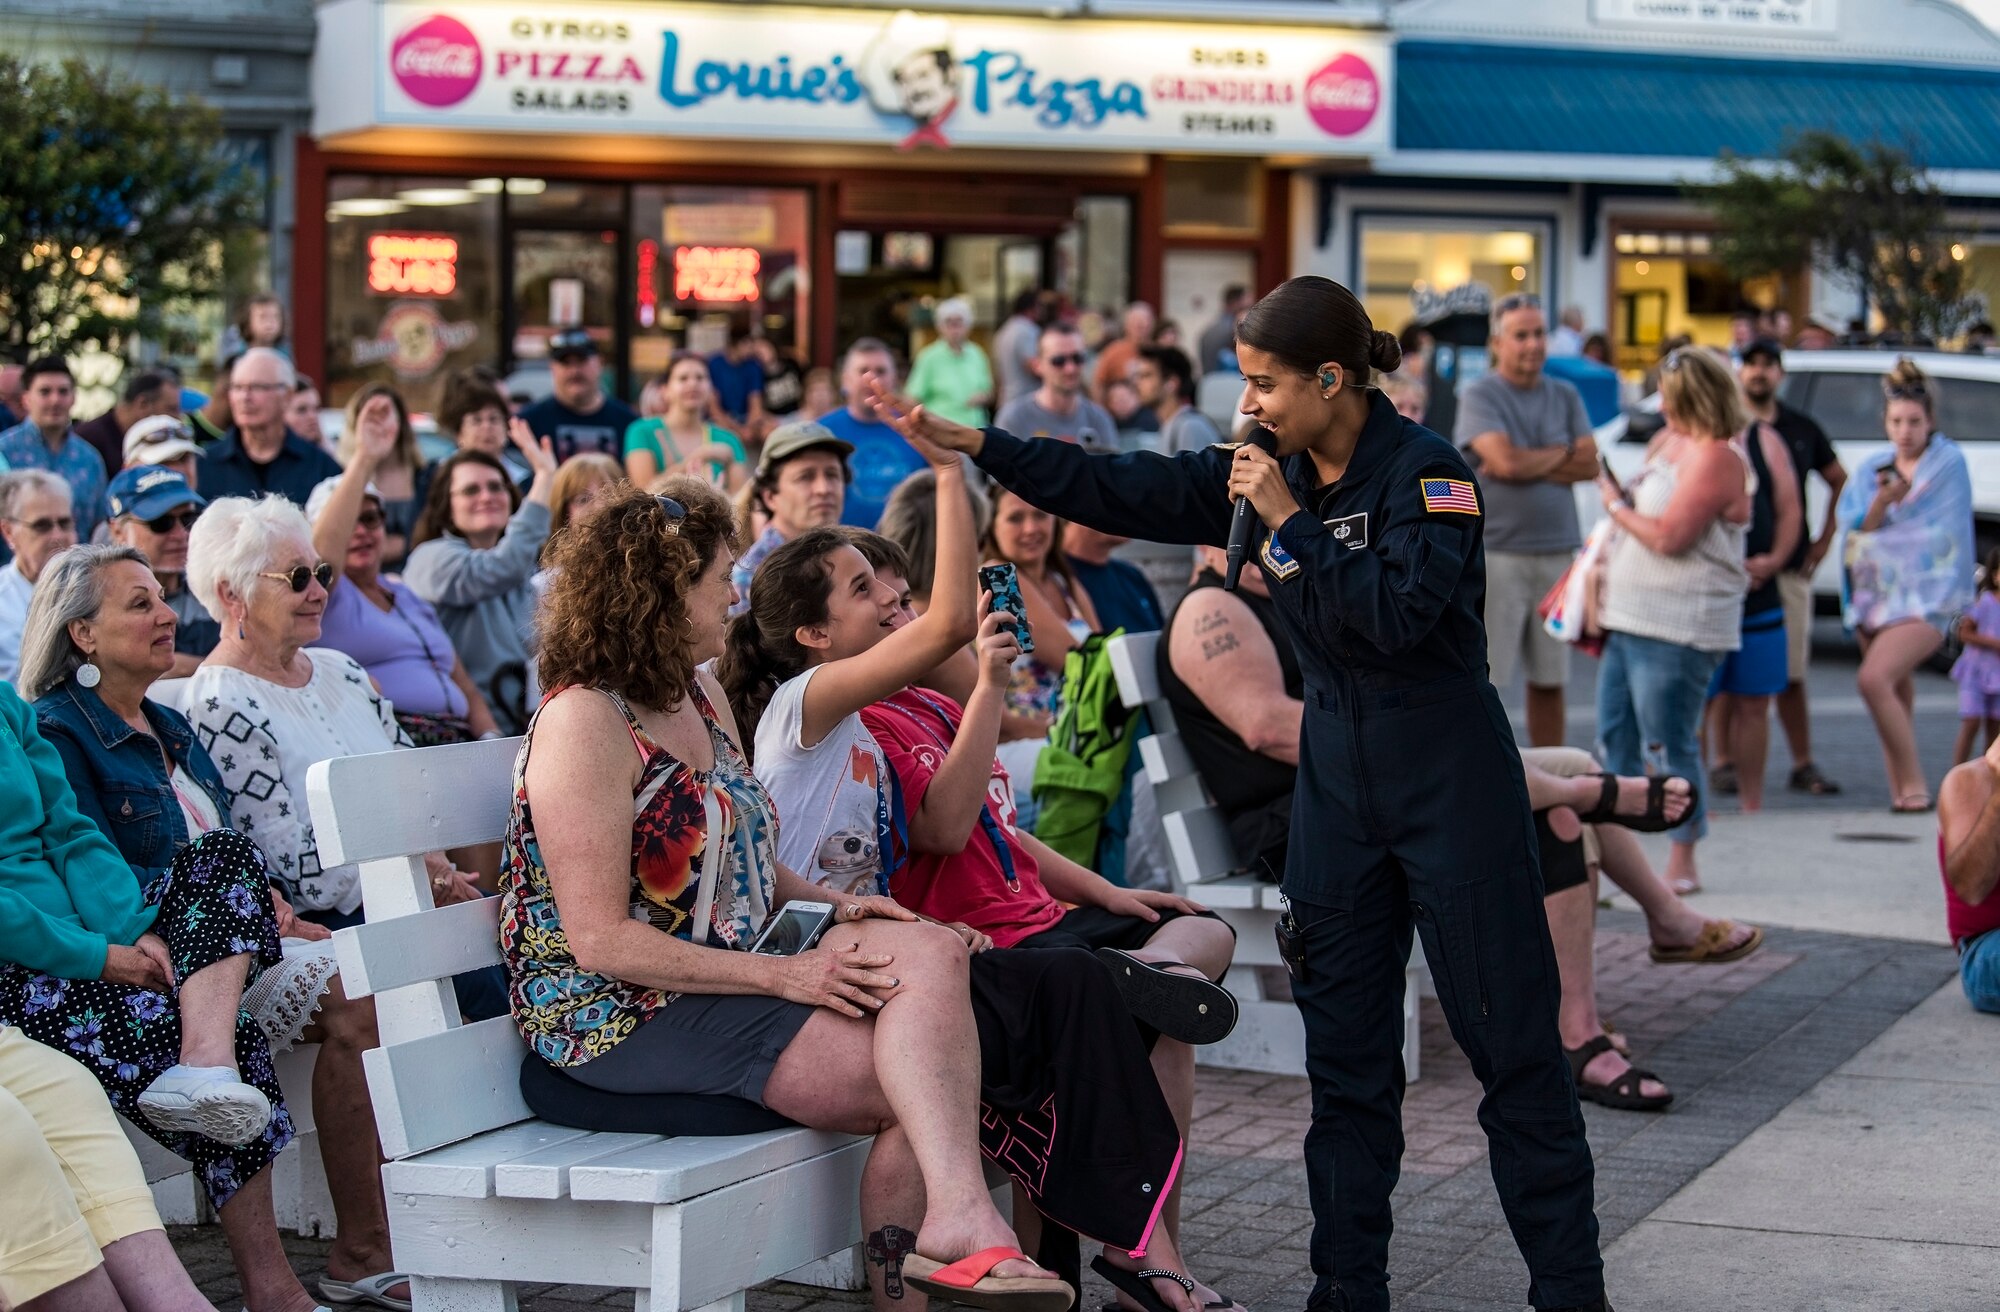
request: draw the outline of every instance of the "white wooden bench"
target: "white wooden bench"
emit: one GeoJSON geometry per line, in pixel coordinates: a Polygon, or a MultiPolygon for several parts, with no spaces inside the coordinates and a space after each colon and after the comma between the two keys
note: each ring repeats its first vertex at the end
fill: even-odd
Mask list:
{"type": "MultiPolygon", "coordinates": [[[[278,1225],[308,1237],[331,1238],[335,1233],[334,1215],[319,1148],[310,1095],[318,1044],[301,1044],[274,1056],[274,1068],[294,1123],[295,1137],[273,1164],[273,1203],[278,1225]]],[[[192,1224],[210,1219],[208,1206],[188,1162],[168,1151],[130,1122],[123,1125],[137,1152],[163,1221],[169,1224],[192,1224]]],[[[149,699],[186,714],[188,678],[160,679],[147,690],[149,699]]]]}
{"type": "MultiPolygon", "coordinates": [[[[1243,873],[1224,819],[1207,794],[1162,690],[1157,669],[1162,633],[1141,633],[1113,637],[1107,647],[1124,706],[1146,711],[1153,732],[1135,744],[1153,790],[1169,850],[1176,889],[1211,907],[1237,931],[1236,954],[1224,983],[1237,997],[1241,1016],[1229,1038],[1197,1050],[1198,1063],[1224,1069],[1301,1075],[1305,1069],[1303,1020],[1274,973],[1283,970],[1273,933],[1281,908],[1278,886],[1243,873]]],[[[1419,1079],[1419,1000],[1425,969],[1421,946],[1414,941],[1406,977],[1403,1054],[1407,1081],[1419,1079]]]]}
{"type": "Polygon", "coordinates": [[[519,1091],[518,1068],[525,1049],[510,1016],[462,1025],[450,977],[498,962],[497,898],[434,909],[422,853],[495,840],[505,831],[518,738],[332,760],[311,767],[306,788],[322,859],[331,864],[359,863],[369,922],[335,935],[348,994],[375,997],[381,1046],[363,1057],[381,1139],[395,1269],[410,1273],[418,1312],[514,1312],[517,1283],[581,1284],[633,1289],[637,1312],[742,1311],[746,1288],[811,1264],[825,1282],[854,1287],[860,1274],[858,1188],[869,1139],[797,1128],[724,1138],[583,1132],[534,1119],[519,1091]]]}

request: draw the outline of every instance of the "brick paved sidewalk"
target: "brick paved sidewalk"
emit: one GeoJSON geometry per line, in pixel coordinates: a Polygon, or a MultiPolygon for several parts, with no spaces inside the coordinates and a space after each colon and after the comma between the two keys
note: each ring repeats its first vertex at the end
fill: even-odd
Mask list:
{"type": "MultiPolygon", "coordinates": [[[[1678,1095],[1666,1114],[1623,1113],[1587,1105],[1603,1243],[1609,1243],[1936,989],[1955,969],[1949,949],[1814,932],[1773,930],[1759,954],[1729,966],[1654,966],[1647,958],[1643,922],[1635,914],[1605,913],[1596,944],[1600,1010],[1630,1040],[1638,1063],[1657,1072],[1678,1095]]],[[[1310,1225],[1300,1150],[1310,1108],[1305,1079],[1204,1070],[1199,1073],[1192,1153],[1185,1174],[1183,1244],[1195,1273],[1257,1312],[1298,1312],[1313,1284],[1306,1254],[1310,1225]]],[[[1480,1091],[1433,1001],[1425,1001],[1422,1075],[1404,1101],[1407,1151],[1398,1191],[1391,1267],[1398,1308],[1435,1312],[1524,1307],[1526,1277],[1495,1197],[1475,1116],[1480,1091]]],[[[230,1312],[242,1303],[218,1228],[175,1229],[173,1240],[206,1295],[230,1312]]],[[[773,1284],[750,1294],[750,1312],[845,1312],[866,1305],[865,1297],[773,1284]]],[[[559,1312],[631,1304],[625,1291],[565,1287],[524,1290],[522,1312],[559,1312]]],[[[326,1242],[290,1239],[295,1268],[310,1277],[322,1270],[326,1242]]],[[[1088,1274],[1082,1306],[1095,1310],[1111,1298],[1108,1288],[1088,1274]]]]}

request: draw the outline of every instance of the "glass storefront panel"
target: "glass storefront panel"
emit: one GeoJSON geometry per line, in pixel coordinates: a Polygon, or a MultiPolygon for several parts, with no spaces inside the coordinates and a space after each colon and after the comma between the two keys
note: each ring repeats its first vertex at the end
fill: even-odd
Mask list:
{"type": "Polygon", "coordinates": [[[1731,316],[1743,309],[1770,309],[1784,303],[1778,278],[1737,280],[1716,255],[1714,234],[1705,230],[1619,228],[1611,236],[1616,271],[1610,330],[1615,366],[1630,373],[1652,369],[1666,343],[1683,337],[1698,345],[1724,347],[1730,343],[1731,316]]]}
{"type": "Polygon", "coordinates": [[[631,189],[632,286],[630,335],[633,377],[644,380],[662,371],[673,351],[684,348],[710,354],[723,348],[732,326],[747,326],[803,358],[808,348],[811,232],[811,197],[803,190],[694,186],[638,186],[631,189]]]}
{"type": "Polygon", "coordinates": [[[1395,332],[1414,317],[1416,297],[1442,294],[1471,283],[1484,284],[1496,299],[1518,291],[1547,295],[1546,268],[1550,239],[1547,223],[1469,222],[1442,216],[1432,220],[1399,216],[1372,216],[1360,219],[1360,290],[1363,303],[1376,327],[1395,332]]]}
{"type": "Polygon", "coordinates": [[[494,364],[500,356],[499,185],[483,188],[462,179],[337,175],[329,179],[327,218],[326,350],[327,376],[321,388],[329,406],[340,406],[365,383],[380,381],[397,386],[413,411],[435,411],[449,375],[472,364],[494,364]]]}

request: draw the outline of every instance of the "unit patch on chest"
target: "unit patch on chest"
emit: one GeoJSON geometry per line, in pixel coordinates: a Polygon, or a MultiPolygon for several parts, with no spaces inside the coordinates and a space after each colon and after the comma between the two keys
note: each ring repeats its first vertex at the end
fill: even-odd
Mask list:
{"type": "Polygon", "coordinates": [[[1288,580],[1300,573],[1302,566],[1279,543],[1274,533],[1266,533],[1259,555],[1260,564],[1267,577],[1281,581],[1288,580]]]}
{"type": "Polygon", "coordinates": [[[1327,519],[1323,521],[1332,536],[1350,550],[1364,549],[1368,544],[1368,517],[1366,511],[1346,516],[1327,519]]]}

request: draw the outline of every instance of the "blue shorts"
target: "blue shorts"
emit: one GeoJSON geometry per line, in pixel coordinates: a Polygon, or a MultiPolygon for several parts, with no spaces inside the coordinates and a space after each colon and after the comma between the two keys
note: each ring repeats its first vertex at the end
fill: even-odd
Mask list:
{"type": "Polygon", "coordinates": [[[1738,651],[1726,654],[1710,683],[1709,697],[1727,693],[1743,696],[1770,696],[1783,692],[1788,684],[1788,656],[1783,609],[1774,609],[1752,616],[1745,616],[1742,625],[1741,647],[1738,651]]]}

